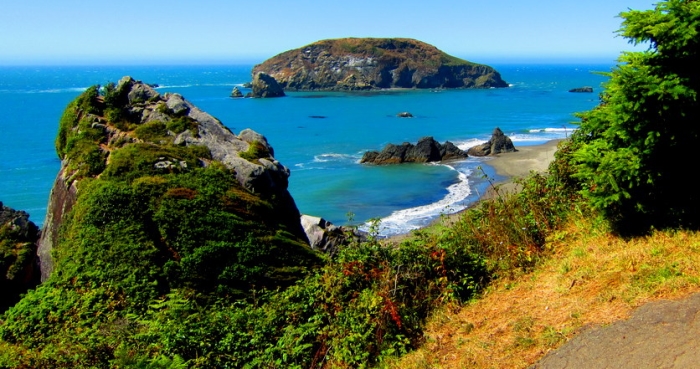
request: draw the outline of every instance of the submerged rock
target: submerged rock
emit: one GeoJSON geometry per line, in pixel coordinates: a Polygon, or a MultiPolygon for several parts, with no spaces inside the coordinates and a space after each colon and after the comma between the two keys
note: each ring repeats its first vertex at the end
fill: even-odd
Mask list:
{"type": "Polygon", "coordinates": [[[433,46],[417,40],[402,38],[346,38],[319,41],[306,46],[279,54],[254,67],[253,75],[263,72],[275,78],[285,90],[332,90],[345,91],[393,88],[478,88],[509,87],[496,70],[491,67],[466,61],[447,54],[433,46]]]}
{"type": "Polygon", "coordinates": [[[585,87],[574,88],[569,90],[569,92],[580,93],[591,93],[593,92],[593,88],[589,86],[583,86],[585,87]]]}
{"type": "Polygon", "coordinates": [[[433,137],[425,137],[420,139],[416,145],[406,142],[400,145],[388,144],[381,152],[373,151],[365,152],[360,163],[381,164],[418,163],[435,162],[453,159],[461,159],[467,157],[467,153],[457,147],[452,143],[448,141],[443,145],[435,141],[433,137]]]}
{"type": "Polygon", "coordinates": [[[472,156],[485,156],[517,151],[514,146],[511,139],[508,137],[497,126],[493,132],[490,140],[480,145],[474,146],[468,149],[467,153],[472,156]]]}

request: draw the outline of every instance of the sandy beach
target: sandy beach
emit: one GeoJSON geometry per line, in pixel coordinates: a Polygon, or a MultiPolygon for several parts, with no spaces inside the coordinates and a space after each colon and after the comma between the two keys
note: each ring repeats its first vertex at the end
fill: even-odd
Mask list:
{"type": "MultiPolygon", "coordinates": [[[[513,179],[527,176],[532,171],[543,173],[547,171],[549,165],[554,159],[554,154],[561,139],[557,140],[552,140],[540,145],[526,146],[522,146],[516,147],[517,152],[499,154],[484,162],[484,165],[492,166],[500,176],[506,177],[506,179],[494,184],[498,189],[498,193],[502,194],[514,192],[519,190],[518,185],[512,182],[513,179]]],[[[462,212],[466,210],[442,217],[432,223],[428,227],[440,222],[447,225],[457,221],[462,212]]],[[[398,244],[412,233],[407,234],[395,235],[386,239],[391,243],[398,244]]],[[[491,187],[486,193],[481,196],[481,200],[491,198],[497,194],[491,187]]]]}
{"type": "MultiPolygon", "coordinates": [[[[501,192],[512,192],[518,190],[517,184],[511,182],[513,178],[525,177],[532,171],[541,173],[547,171],[549,165],[554,159],[554,153],[556,152],[558,143],[562,140],[552,140],[541,145],[516,147],[518,152],[498,154],[484,164],[493,167],[498,174],[507,178],[507,179],[496,184],[501,192]]],[[[488,198],[493,196],[493,191],[490,191],[482,197],[488,198]]]]}

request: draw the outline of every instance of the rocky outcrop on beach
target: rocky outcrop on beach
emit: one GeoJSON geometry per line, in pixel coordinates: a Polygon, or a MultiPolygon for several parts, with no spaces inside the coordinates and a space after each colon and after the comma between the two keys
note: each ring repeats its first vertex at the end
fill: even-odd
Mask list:
{"type": "Polygon", "coordinates": [[[447,141],[443,145],[433,139],[433,137],[425,137],[420,139],[416,145],[406,142],[400,145],[388,144],[381,152],[373,151],[365,152],[360,163],[377,164],[419,163],[434,162],[456,159],[462,159],[467,157],[467,153],[457,147],[452,143],[447,141]]]}
{"type": "Polygon", "coordinates": [[[593,88],[589,86],[583,86],[585,87],[574,88],[569,90],[569,92],[578,93],[591,93],[593,92],[593,88]]]}
{"type": "Polygon", "coordinates": [[[263,72],[259,72],[255,74],[252,83],[252,97],[264,98],[279,97],[286,96],[282,88],[278,82],[271,76],[263,72]]]}
{"type": "MultiPolygon", "coordinates": [[[[178,94],[160,94],[148,85],[125,76],[119,83],[106,85],[102,96],[97,86],[90,88],[68,106],[60,124],[56,149],[63,163],[50,196],[45,226],[39,246],[42,280],[46,280],[56,268],[55,250],[75,247],[77,227],[112,227],[110,220],[130,216],[123,220],[123,226],[143,230],[144,234],[134,231],[141,242],[160,249],[157,264],[167,261],[179,263],[191,250],[179,249],[190,235],[179,241],[175,235],[194,230],[163,225],[185,221],[190,214],[198,214],[199,221],[185,227],[194,228],[210,223],[209,227],[224,227],[227,222],[238,226],[204,232],[198,236],[198,246],[217,241],[221,247],[228,242],[244,242],[233,237],[229,240],[213,241],[232,231],[240,237],[250,237],[261,245],[276,245],[276,254],[267,256],[279,271],[267,270],[268,277],[278,273],[287,274],[298,266],[316,262],[316,256],[305,245],[308,241],[299,221],[300,213],[287,189],[290,170],[274,158],[274,151],[264,136],[251,130],[243,130],[237,136],[214,117],[202,111],[178,94]],[[170,206],[172,201],[181,202],[187,213],[157,214],[159,206],[170,206]],[[218,191],[224,191],[214,197],[216,201],[203,199],[218,191]],[[122,194],[110,204],[115,191],[122,194]],[[103,214],[92,220],[90,212],[103,214]],[[208,201],[208,206],[197,208],[208,201]]],[[[235,252],[223,258],[232,258],[236,259],[235,252]]]]}
{"type": "Polygon", "coordinates": [[[29,220],[29,213],[12,209],[0,202],[0,289],[1,293],[0,300],[0,313],[17,302],[21,294],[37,285],[40,277],[37,265],[36,244],[39,234],[38,227],[29,220]]]}
{"type": "Polygon", "coordinates": [[[496,70],[491,67],[466,61],[447,54],[433,46],[417,40],[402,38],[343,38],[345,39],[322,40],[306,46],[279,54],[254,67],[253,77],[262,71],[275,78],[284,89],[302,91],[327,90],[349,91],[394,88],[478,88],[509,87],[496,70]]]}
{"type": "Polygon", "coordinates": [[[502,153],[513,152],[517,151],[514,146],[511,139],[504,134],[499,127],[495,128],[489,141],[479,145],[471,147],[467,151],[468,154],[472,156],[487,156],[502,153]]]}

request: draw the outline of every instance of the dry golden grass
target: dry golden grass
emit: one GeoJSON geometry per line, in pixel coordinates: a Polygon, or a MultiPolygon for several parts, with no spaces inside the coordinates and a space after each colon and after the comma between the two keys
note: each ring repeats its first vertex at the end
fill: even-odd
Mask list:
{"type": "Polygon", "coordinates": [[[647,302],[660,299],[678,299],[700,290],[700,233],[683,231],[658,231],[647,237],[625,240],[614,236],[588,220],[579,219],[570,222],[568,227],[553,234],[548,241],[549,256],[530,273],[495,282],[480,298],[465,306],[446,307],[431,316],[425,335],[426,341],[422,348],[387,366],[398,368],[525,368],[537,361],[549,351],[558,347],[586,326],[606,324],[628,317],[633,309],[647,302]]]}

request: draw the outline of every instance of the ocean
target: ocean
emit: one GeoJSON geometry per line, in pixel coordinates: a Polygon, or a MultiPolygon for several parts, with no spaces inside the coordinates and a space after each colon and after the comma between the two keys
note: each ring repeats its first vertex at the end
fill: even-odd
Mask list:
{"type": "Polygon", "coordinates": [[[252,65],[172,66],[62,66],[0,67],[0,130],[2,137],[0,148],[0,201],[13,208],[27,211],[36,224],[43,224],[50,190],[60,165],[53,145],[59,120],[65,107],[87,87],[118,80],[125,75],[159,86],[157,91],[179,93],[203,110],[218,118],[235,133],[248,127],[266,136],[275,151],[275,158],[291,169],[289,189],[302,213],[319,216],[339,225],[351,224],[361,226],[371,219],[380,219],[380,235],[402,234],[427,224],[442,215],[461,210],[477,199],[487,186],[484,176],[498,180],[487,159],[473,158],[447,164],[410,164],[378,166],[358,164],[366,150],[380,150],[388,143],[417,142],[421,137],[430,136],[441,142],[448,140],[464,149],[487,140],[495,127],[500,127],[517,146],[539,144],[569,135],[576,127],[574,113],[591,109],[599,103],[598,94],[606,77],[593,72],[608,72],[613,64],[501,65],[491,64],[511,86],[504,89],[465,90],[398,90],[350,93],[332,92],[290,92],[287,97],[272,99],[233,99],[229,97],[232,88],[249,81],[252,65]],[[592,85],[594,93],[569,93],[568,89],[592,85]],[[398,118],[396,114],[405,111],[411,112],[415,118],[398,118]]]}

